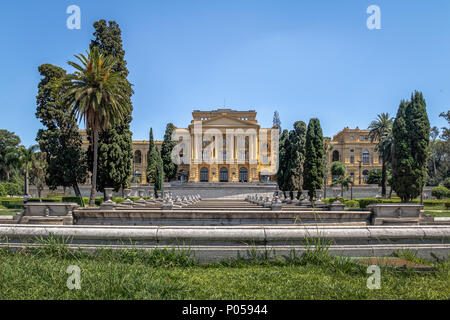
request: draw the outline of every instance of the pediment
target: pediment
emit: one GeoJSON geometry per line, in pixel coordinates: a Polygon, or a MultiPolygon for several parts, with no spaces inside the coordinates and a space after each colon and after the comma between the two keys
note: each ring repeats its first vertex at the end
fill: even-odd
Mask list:
{"type": "Polygon", "coordinates": [[[215,118],[203,121],[202,120],[202,124],[203,126],[220,127],[259,127],[259,125],[250,121],[242,120],[227,116],[221,116],[215,118]]]}

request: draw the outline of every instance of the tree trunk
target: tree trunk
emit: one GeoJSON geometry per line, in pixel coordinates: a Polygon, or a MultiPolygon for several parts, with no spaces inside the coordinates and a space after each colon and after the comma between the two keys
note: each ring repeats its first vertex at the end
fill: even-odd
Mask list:
{"type": "Polygon", "coordinates": [[[342,183],[341,185],[341,196],[343,199],[344,195],[344,188],[342,183]]]}
{"type": "Polygon", "coordinates": [[[82,198],[82,197],[79,187],[77,183],[74,183],[73,186],[74,192],[76,197],[81,198],[82,198]]]}
{"type": "Polygon", "coordinates": [[[28,181],[28,163],[26,164],[25,173],[25,182],[24,191],[25,195],[28,195],[29,190],[28,181]]]}
{"type": "Polygon", "coordinates": [[[386,179],[387,171],[385,159],[383,157],[382,162],[382,177],[381,181],[382,193],[382,197],[385,198],[386,196],[386,179]]]}
{"type": "Polygon", "coordinates": [[[98,142],[99,134],[98,129],[94,128],[93,131],[93,136],[94,134],[93,141],[93,166],[92,175],[91,188],[90,201],[89,206],[94,207],[95,205],[96,186],[97,180],[97,174],[98,154],[98,142]]]}
{"type": "Polygon", "coordinates": [[[41,188],[36,189],[38,190],[38,193],[39,201],[42,202],[41,194],[42,190],[41,188]]]}

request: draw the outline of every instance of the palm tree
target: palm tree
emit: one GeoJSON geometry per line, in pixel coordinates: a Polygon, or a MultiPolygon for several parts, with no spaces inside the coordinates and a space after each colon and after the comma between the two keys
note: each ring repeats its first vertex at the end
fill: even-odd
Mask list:
{"type": "Polygon", "coordinates": [[[106,130],[110,125],[119,121],[131,113],[130,105],[127,100],[130,94],[131,89],[124,73],[120,72],[114,71],[119,61],[115,58],[111,56],[106,56],[101,53],[98,47],[92,47],[86,56],[82,54],[74,56],[80,61],[81,65],[77,63],[69,61],[68,64],[77,70],[74,73],[67,76],[63,81],[62,85],[65,91],[64,98],[65,102],[71,107],[73,112],[79,121],[84,121],[87,129],[91,131],[93,135],[92,143],[93,157],[92,179],[90,201],[90,207],[95,205],[96,184],[97,180],[98,146],[99,134],[100,130],[106,130]]]}
{"type": "Polygon", "coordinates": [[[10,148],[6,154],[6,159],[8,164],[13,166],[20,169],[18,170],[23,170],[24,176],[24,195],[28,195],[29,189],[29,174],[30,166],[34,153],[39,150],[39,145],[33,145],[28,148],[21,146],[18,148],[10,148]]]}
{"type": "Polygon", "coordinates": [[[372,121],[369,126],[370,131],[369,135],[371,142],[378,141],[376,148],[376,151],[380,154],[382,161],[382,179],[381,183],[382,191],[382,196],[386,198],[386,190],[387,164],[390,160],[391,156],[392,136],[392,132],[393,118],[389,116],[389,113],[382,113],[377,115],[377,119],[372,121]]]}

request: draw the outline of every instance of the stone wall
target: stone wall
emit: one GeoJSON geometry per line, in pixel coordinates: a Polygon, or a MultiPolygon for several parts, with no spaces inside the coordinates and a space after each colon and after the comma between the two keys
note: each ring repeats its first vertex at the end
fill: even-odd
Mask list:
{"type": "MultiPolygon", "coordinates": [[[[248,195],[257,194],[263,196],[270,196],[278,189],[277,184],[271,183],[264,184],[242,183],[178,183],[165,183],[164,190],[172,192],[174,196],[179,195],[193,195],[198,194],[204,199],[208,198],[227,199],[244,199],[248,195]]],[[[353,187],[353,199],[364,198],[372,198],[381,195],[381,187],[374,185],[358,186],[353,187]]],[[[138,190],[145,190],[147,195],[153,189],[153,185],[145,184],[131,184],[132,196],[138,196],[138,190]]],[[[326,198],[341,196],[341,188],[327,186],[326,198]]],[[[80,185],[80,191],[84,197],[89,197],[90,193],[90,185],[80,185]]],[[[60,194],[64,194],[64,188],[59,188],[55,191],[51,191],[46,188],[42,194],[43,198],[51,192],[56,192],[60,194]]],[[[431,199],[431,191],[432,187],[424,187],[424,199],[431,199]]],[[[351,190],[344,190],[344,198],[351,199],[351,190]]],[[[37,191],[34,186],[30,186],[30,192],[33,196],[37,196],[37,191]]],[[[73,188],[67,188],[65,194],[69,196],[74,195],[73,188]]],[[[319,197],[323,198],[323,190],[318,190],[317,193],[319,197]]],[[[123,196],[120,191],[113,196],[123,196]]],[[[97,193],[98,197],[103,196],[103,193],[97,193]]],[[[389,194],[390,189],[388,186],[387,193],[389,194]]]]}

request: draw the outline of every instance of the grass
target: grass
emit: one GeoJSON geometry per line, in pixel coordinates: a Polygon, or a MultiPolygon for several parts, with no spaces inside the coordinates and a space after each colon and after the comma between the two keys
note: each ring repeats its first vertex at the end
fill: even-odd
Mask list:
{"type": "Polygon", "coordinates": [[[0,215],[15,215],[23,211],[22,209],[7,209],[6,207],[0,206],[0,215]]]}
{"type": "Polygon", "coordinates": [[[430,211],[427,209],[425,209],[424,213],[432,215],[434,217],[450,217],[450,210],[434,211],[430,211]]]}
{"type": "MultiPolygon", "coordinates": [[[[102,249],[94,253],[68,250],[64,243],[48,240],[43,248],[26,249],[16,252],[0,248],[0,299],[202,299],[393,299],[450,299],[449,279],[450,263],[446,261],[427,262],[437,267],[436,272],[418,273],[406,270],[400,271],[385,268],[381,269],[381,290],[369,290],[366,286],[368,275],[365,266],[343,257],[331,257],[326,249],[308,251],[301,256],[294,252],[285,257],[274,260],[271,253],[259,254],[249,249],[247,256],[215,264],[200,265],[189,257],[189,252],[170,250],[141,251],[136,249],[120,251],[102,249]],[[69,265],[78,265],[81,270],[81,290],[69,290],[65,284],[69,276],[66,272],[69,265]]],[[[402,258],[419,259],[412,254],[403,254],[402,258]]]]}

